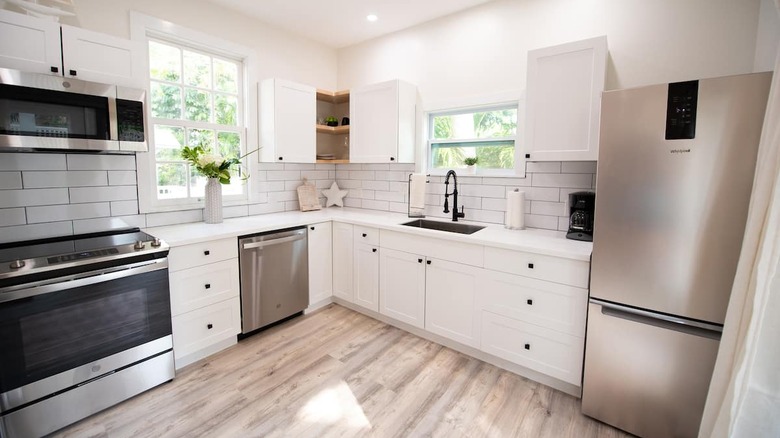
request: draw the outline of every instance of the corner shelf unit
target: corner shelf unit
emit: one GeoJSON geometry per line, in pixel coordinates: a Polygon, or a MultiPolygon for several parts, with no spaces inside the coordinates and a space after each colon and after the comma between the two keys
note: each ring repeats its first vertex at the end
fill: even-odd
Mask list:
{"type": "MultiPolygon", "coordinates": [[[[349,164],[349,135],[350,125],[329,126],[317,124],[316,129],[317,136],[316,149],[318,155],[332,154],[335,158],[331,160],[317,159],[316,163],[333,164],[349,164]]],[[[317,116],[318,120],[333,116],[341,122],[344,117],[349,117],[350,91],[346,90],[333,92],[317,88],[316,92],[317,116]]]]}

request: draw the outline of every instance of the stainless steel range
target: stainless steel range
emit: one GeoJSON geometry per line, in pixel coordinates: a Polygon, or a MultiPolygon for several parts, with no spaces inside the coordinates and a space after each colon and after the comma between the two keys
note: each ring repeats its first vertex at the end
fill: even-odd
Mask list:
{"type": "Polygon", "coordinates": [[[7,438],[42,436],[172,379],[174,375],[167,255],[169,250],[167,244],[137,229],[132,229],[0,245],[0,401],[0,436],[7,438]]]}

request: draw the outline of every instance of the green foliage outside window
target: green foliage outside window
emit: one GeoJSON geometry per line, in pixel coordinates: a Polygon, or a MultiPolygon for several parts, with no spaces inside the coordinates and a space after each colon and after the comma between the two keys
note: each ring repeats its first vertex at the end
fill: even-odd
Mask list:
{"type": "Polygon", "coordinates": [[[466,158],[478,158],[479,168],[502,169],[514,169],[514,140],[499,140],[500,138],[515,136],[517,128],[517,110],[513,108],[488,111],[437,116],[433,116],[433,137],[431,143],[431,163],[433,168],[455,168],[464,166],[466,158]],[[478,140],[481,139],[496,139],[491,141],[461,142],[436,142],[436,140],[478,140]]]}

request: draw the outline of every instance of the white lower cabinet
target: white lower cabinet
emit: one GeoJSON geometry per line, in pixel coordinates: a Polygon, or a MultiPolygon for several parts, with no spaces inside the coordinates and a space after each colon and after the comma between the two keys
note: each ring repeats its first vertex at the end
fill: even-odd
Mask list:
{"type": "Polygon", "coordinates": [[[325,300],[329,300],[333,293],[333,275],[332,252],[332,226],[331,222],[326,222],[310,225],[308,230],[309,298],[309,305],[312,306],[325,300]]]}
{"type": "Polygon", "coordinates": [[[380,257],[380,281],[379,296],[380,300],[379,313],[420,328],[425,328],[426,272],[425,258],[419,255],[383,248],[380,257]]]}
{"type": "MultiPolygon", "coordinates": [[[[235,335],[240,331],[240,306],[238,296],[230,299],[177,316],[173,318],[174,353],[177,360],[198,352],[235,335]]],[[[184,366],[177,362],[177,367],[184,366]]]]}
{"type": "Polygon", "coordinates": [[[355,243],[354,248],[353,291],[354,289],[354,304],[364,307],[375,312],[379,312],[379,250],[378,245],[363,243],[355,243]]]}
{"type": "Polygon", "coordinates": [[[333,277],[333,295],[349,302],[354,302],[353,281],[353,225],[339,222],[333,222],[332,229],[332,255],[333,277]]]}
{"type": "Polygon", "coordinates": [[[470,266],[443,260],[428,258],[426,267],[425,312],[425,329],[433,333],[443,336],[472,347],[479,347],[480,338],[479,333],[480,327],[478,319],[479,313],[477,295],[485,290],[478,290],[478,280],[481,269],[470,266]]]}

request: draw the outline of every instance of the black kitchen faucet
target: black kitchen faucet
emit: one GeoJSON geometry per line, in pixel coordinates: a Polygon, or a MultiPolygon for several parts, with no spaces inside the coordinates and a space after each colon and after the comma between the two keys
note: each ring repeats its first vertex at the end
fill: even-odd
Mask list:
{"type": "Polygon", "coordinates": [[[449,170],[446,175],[445,180],[445,195],[444,208],[443,213],[449,213],[448,202],[448,196],[451,195],[453,196],[453,202],[452,221],[457,222],[459,218],[465,218],[465,213],[463,212],[463,208],[461,205],[461,210],[462,211],[458,212],[458,203],[457,176],[454,170],[449,170]],[[451,175],[453,178],[453,193],[447,193],[448,189],[449,179],[451,175]]]}

